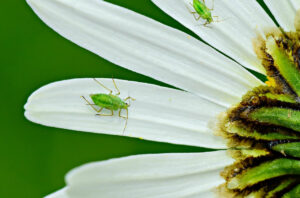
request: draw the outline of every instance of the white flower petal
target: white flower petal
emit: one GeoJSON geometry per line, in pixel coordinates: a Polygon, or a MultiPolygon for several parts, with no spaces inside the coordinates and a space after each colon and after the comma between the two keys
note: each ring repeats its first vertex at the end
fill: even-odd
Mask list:
{"type": "MultiPolygon", "coordinates": [[[[217,16],[220,22],[213,22],[206,27],[202,25],[205,21],[201,20],[195,20],[194,16],[189,12],[194,10],[191,6],[192,0],[152,0],[158,7],[201,37],[205,41],[224,53],[233,58],[244,66],[259,72],[265,73],[265,70],[261,64],[253,50],[252,41],[257,35],[257,33],[262,31],[260,28],[276,26],[273,22],[256,1],[257,0],[218,0],[214,1],[214,10],[212,11],[212,15],[217,16]]],[[[209,8],[213,8],[212,0],[205,0],[206,4],[209,8]]]]}
{"type": "Polygon", "coordinates": [[[278,22],[282,28],[284,28],[285,31],[295,31],[294,22],[297,10],[299,10],[300,8],[300,1],[298,0],[264,0],[264,1],[271,11],[275,18],[278,22]]]}
{"type": "Polygon", "coordinates": [[[228,107],[240,101],[240,96],[250,89],[260,84],[258,80],[236,63],[207,46],[196,39],[184,33],[159,23],[151,19],[138,14],[126,9],[102,1],[94,0],[27,0],[30,5],[43,21],[60,34],[79,45],[119,65],[129,69],[149,76],[182,89],[195,93],[205,98],[228,107]]]}
{"type": "Polygon", "coordinates": [[[67,185],[66,195],[70,198],[126,198],[185,198],[200,197],[207,198],[214,197],[214,189],[225,181],[220,176],[220,172],[234,161],[226,155],[226,151],[215,151],[217,152],[198,153],[164,154],[140,155],[110,160],[102,162],[97,162],[88,164],[75,169],[66,176],[67,185]]]}
{"type": "MultiPolygon", "coordinates": [[[[136,99],[128,109],[129,113],[128,125],[124,133],[124,135],[157,141],[214,148],[226,148],[222,138],[214,136],[212,131],[208,126],[210,121],[215,120],[217,115],[221,112],[226,111],[226,108],[184,91],[161,87],[153,85],[135,82],[116,80],[116,83],[121,92],[121,99],[130,96],[136,99]]],[[[88,94],[99,93],[107,93],[108,91],[103,88],[92,79],[75,79],[53,83],[39,89],[30,96],[25,107],[26,111],[25,116],[30,120],[37,123],[50,126],[75,130],[109,134],[122,135],[125,124],[125,120],[118,117],[118,112],[116,111],[114,116],[95,116],[96,112],[79,96],[84,96],[90,99],[88,94]]],[[[98,79],[101,83],[114,90],[112,79],[98,79]]],[[[101,113],[110,114],[110,110],[105,110],[101,113]]],[[[124,109],[122,114],[125,115],[124,109]]]]}
{"type": "Polygon", "coordinates": [[[66,188],[64,188],[56,192],[45,197],[46,198],[69,198],[67,194],[66,193],[66,188]]]}

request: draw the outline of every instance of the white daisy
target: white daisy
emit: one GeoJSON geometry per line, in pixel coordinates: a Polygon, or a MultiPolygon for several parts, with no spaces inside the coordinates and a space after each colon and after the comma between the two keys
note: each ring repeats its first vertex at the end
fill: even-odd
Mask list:
{"type": "MultiPolygon", "coordinates": [[[[191,0],[152,0],[158,7],[187,27],[216,49],[231,57],[234,61],[196,39],[184,33],[124,8],[99,0],[27,0],[30,6],[43,21],[61,35],[82,47],[87,49],[112,62],[126,68],[164,82],[180,89],[173,89],[142,83],[118,80],[116,82],[121,92],[121,99],[131,95],[136,99],[129,108],[129,121],[124,135],[157,141],[211,148],[224,149],[226,145],[223,139],[214,135],[212,124],[217,115],[238,103],[246,92],[263,83],[241,66],[263,73],[264,75],[265,71],[254,51],[252,44],[253,39],[267,27],[275,27],[275,24],[255,0],[215,0],[213,14],[226,20],[209,24],[211,28],[202,27],[200,21],[196,21],[187,8],[191,0]]],[[[68,186],[47,198],[65,198],[128,197],[132,198],[149,197],[213,197],[215,188],[225,181],[219,176],[221,170],[234,161],[223,150],[209,153],[142,155],[88,164],[71,171],[66,178],[68,186]]],[[[106,91],[90,79],[73,79],[53,83],[39,89],[30,96],[25,107],[25,118],[37,123],[49,126],[82,131],[119,135],[123,134],[124,120],[117,117],[96,117],[94,111],[79,97],[106,91]]],[[[294,30],[294,19],[297,11],[300,7],[300,2],[296,0],[266,0],[266,3],[281,26],[287,31],[294,30]]],[[[104,84],[113,90],[112,79],[98,79],[104,84]]],[[[206,0],[207,5],[211,5],[211,1],[206,0]]]]}

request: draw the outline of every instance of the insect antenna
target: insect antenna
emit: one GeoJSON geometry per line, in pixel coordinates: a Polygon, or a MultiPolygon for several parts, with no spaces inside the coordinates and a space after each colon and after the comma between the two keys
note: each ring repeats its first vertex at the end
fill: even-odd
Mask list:
{"type": "Polygon", "coordinates": [[[213,7],[209,10],[213,11],[214,9],[214,0],[212,1],[213,7]]]}
{"type": "Polygon", "coordinates": [[[137,100],[136,99],[129,96],[123,100],[125,101],[129,100],[129,107],[131,104],[131,99],[133,101],[137,100]]]}
{"type": "Polygon", "coordinates": [[[108,88],[101,83],[95,78],[93,78],[96,83],[97,83],[104,88],[110,92],[111,95],[112,91],[112,90],[108,88]]]}
{"type": "Polygon", "coordinates": [[[223,19],[219,19],[219,16],[214,16],[212,17],[217,19],[213,21],[216,22],[222,22],[228,20],[228,18],[223,19]]]}
{"type": "Polygon", "coordinates": [[[112,78],[113,83],[115,88],[117,91],[116,95],[120,95],[120,91],[117,86],[114,79],[112,78]]]}

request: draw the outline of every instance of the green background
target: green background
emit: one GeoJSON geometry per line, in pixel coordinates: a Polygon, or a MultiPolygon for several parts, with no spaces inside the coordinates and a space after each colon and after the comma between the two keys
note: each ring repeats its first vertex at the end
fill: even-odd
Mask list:
{"type": "MultiPolygon", "coordinates": [[[[87,77],[102,77],[132,80],[165,85],[152,79],[119,67],[79,47],[60,36],[44,24],[33,12],[24,0],[11,0],[1,2],[0,23],[0,44],[1,56],[0,60],[1,122],[0,153],[1,159],[0,168],[1,172],[0,193],[0,198],[37,198],[42,197],[64,186],[64,175],[73,168],[88,162],[136,154],[149,153],[184,152],[197,152],[204,151],[207,149],[161,143],[123,137],[77,132],[68,130],[46,127],[29,122],[24,117],[24,111],[23,107],[29,95],[35,90],[48,83],[65,79],[87,77]]],[[[180,29],[194,36],[196,36],[165,14],[148,0],[112,0],[110,1],[150,17],[170,26],[180,29]]]]}

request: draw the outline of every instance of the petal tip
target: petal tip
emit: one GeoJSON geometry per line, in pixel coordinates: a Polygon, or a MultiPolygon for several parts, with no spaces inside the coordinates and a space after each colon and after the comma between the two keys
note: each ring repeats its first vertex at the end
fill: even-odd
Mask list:
{"type": "Polygon", "coordinates": [[[64,188],[59,190],[58,191],[46,196],[46,197],[43,198],[68,198],[67,194],[66,193],[66,189],[68,188],[64,188]]]}

